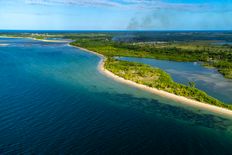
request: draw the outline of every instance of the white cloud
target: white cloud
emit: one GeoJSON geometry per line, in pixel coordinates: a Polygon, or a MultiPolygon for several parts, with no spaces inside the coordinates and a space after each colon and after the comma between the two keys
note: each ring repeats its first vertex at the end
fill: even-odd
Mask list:
{"type": "Polygon", "coordinates": [[[24,1],[28,4],[32,4],[45,5],[73,5],[94,6],[105,6],[112,7],[121,6],[121,4],[119,3],[108,0],[28,0],[24,1]]]}
{"type": "Polygon", "coordinates": [[[28,4],[45,5],[73,5],[86,6],[105,7],[115,7],[129,9],[151,9],[149,10],[156,9],[176,9],[187,10],[192,11],[197,10],[208,7],[208,5],[204,4],[195,4],[175,3],[167,3],[160,0],[122,0],[119,2],[120,1],[110,0],[26,0],[24,1],[28,4]]]}

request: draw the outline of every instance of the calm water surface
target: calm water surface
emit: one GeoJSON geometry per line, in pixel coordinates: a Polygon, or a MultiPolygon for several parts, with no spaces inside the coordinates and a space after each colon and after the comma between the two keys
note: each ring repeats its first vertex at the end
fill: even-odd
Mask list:
{"type": "Polygon", "coordinates": [[[197,88],[198,88],[206,92],[210,95],[218,99],[227,103],[232,104],[232,80],[224,78],[216,69],[208,68],[203,67],[201,64],[194,62],[178,62],[162,60],[148,59],[144,58],[140,58],[122,57],[121,60],[125,60],[129,61],[140,62],[151,65],[151,66],[160,68],[164,70],[168,73],[170,74],[174,81],[187,85],[191,81],[195,82],[197,88]]]}
{"type": "Polygon", "coordinates": [[[142,91],[116,82],[100,74],[96,68],[100,58],[94,55],[90,54],[69,46],[63,43],[50,43],[28,40],[30,39],[8,39],[0,38],[0,44],[9,44],[9,46],[0,46],[0,154],[118,154],[199,154],[217,154],[221,155],[226,154],[231,154],[232,138],[232,120],[223,116],[217,116],[208,112],[184,106],[180,104],[142,91]]]}

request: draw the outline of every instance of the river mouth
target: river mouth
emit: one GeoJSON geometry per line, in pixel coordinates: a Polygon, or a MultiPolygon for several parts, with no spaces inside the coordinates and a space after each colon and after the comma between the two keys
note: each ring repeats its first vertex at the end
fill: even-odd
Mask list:
{"type": "Polygon", "coordinates": [[[169,154],[179,154],[183,151],[190,154],[191,152],[202,154],[209,152],[210,153],[226,154],[230,152],[232,143],[232,120],[199,110],[183,106],[177,103],[154,95],[135,88],[118,83],[100,74],[96,67],[101,59],[97,56],[67,45],[63,43],[44,42],[27,39],[7,39],[9,46],[0,47],[0,142],[0,153],[23,154],[37,153],[46,154],[56,153],[65,154],[105,153],[108,154],[116,153],[149,154],[153,153],[162,154],[163,150],[167,150],[169,154]],[[172,153],[174,148],[177,153],[172,153]]]}

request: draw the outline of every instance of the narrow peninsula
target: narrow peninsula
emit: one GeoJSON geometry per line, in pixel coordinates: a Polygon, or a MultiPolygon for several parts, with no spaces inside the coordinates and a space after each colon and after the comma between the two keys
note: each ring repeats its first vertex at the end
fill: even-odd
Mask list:
{"type": "MultiPolygon", "coordinates": [[[[202,90],[195,88],[194,83],[190,83],[189,86],[181,84],[174,82],[170,75],[161,69],[152,67],[148,65],[136,62],[131,62],[119,60],[118,61],[117,56],[125,56],[134,57],[133,53],[139,54],[139,51],[136,50],[124,49],[114,45],[115,43],[110,41],[110,39],[99,39],[95,40],[91,38],[86,38],[86,37],[77,40],[69,44],[71,45],[80,48],[83,50],[94,53],[101,56],[103,59],[100,63],[99,70],[104,74],[118,81],[131,85],[167,98],[186,104],[197,107],[209,110],[215,112],[223,114],[232,115],[232,106],[210,96],[202,90]]],[[[139,57],[147,57],[142,55],[139,57]]]]}

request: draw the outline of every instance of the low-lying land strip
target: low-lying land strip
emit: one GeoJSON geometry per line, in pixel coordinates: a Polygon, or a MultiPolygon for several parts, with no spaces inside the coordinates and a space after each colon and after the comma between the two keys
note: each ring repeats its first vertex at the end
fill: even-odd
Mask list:
{"type": "Polygon", "coordinates": [[[100,54],[80,47],[76,47],[78,48],[85,51],[93,53],[101,57],[102,58],[99,64],[98,68],[100,72],[109,77],[112,78],[117,81],[124,83],[128,85],[133,85],[131,86],[137,87],[146,91],[156,94],[160,96],[174,100],[182,103],[188,105],[192,105],[190,106],[196,107],[214,112],[220,114],[228,116],[232,116],[232,112],[230,109],[226,109],[222,107],[220,107],[213,105],[208,104],[191,99],[181,96],[175,95],[175,94],[152,87],[150,87],[146,85],[137,83],[131,80],[128,80],[122,77],[117,75],[109,70],[105,68],[107,60],[107,58],[100,54]]]}
{"type": "Polygon", "coordinates": [[[1,44],[0,42],[0,46],[8,46],[10,44],[1,44]]]}
{"type": "Polygon", "coordinates": [[[136,57],[151,58],[167,60],[178,61],[184,61],[189,62],[198,61],[203,62],[204,65],[217,68],[219,72],[227,78],[232,79],[232,46],[228,45],[221,46],[211,45],[212,42],[192,42],[188,43],[184,42],[171,42],[163,43],[159,44],[143,42],[136,43],[132,42],[119,42],[113,41],[108,37],[99,37],[101,38],[93,37],[92,38],[86,37],[81,36],[83,37],[77,38],[76,44],[82,47],[85,47],[91,50],[93,50],[106,56],[112,57],[116,56],[131,57],[136,57]]]}
{"type": "MultiPolygon", "coordinates": [[[[104,64],[105,69],[106,69],[114,74],[127,80],[133,81],[136,83],[144,85],[148,87],[153,88],[173,94],[178,96],[182,96],[192,100],[201,102],[232,110],[232,106],[224,103],[210,96],[204,92],[194,87],[195,84],[188,86],[174,82],[170,76],[165,72],[160,69],[152,67],[148,65],[140,63],[134,62],[129,62],[115,59],[114,56],[136,56],[143,57],[144,52],[140,53],[140,51],[120,48],[121,47],[117,46],[111,44],[115,44],[108,40],[94,40],[87,38],[82,38],[71,43],[71,45],[84,48],[91,51],[101,54],[106,57],[104,64]]],[[[145,56],[149,57],[149,53],[145,56]]]]}

